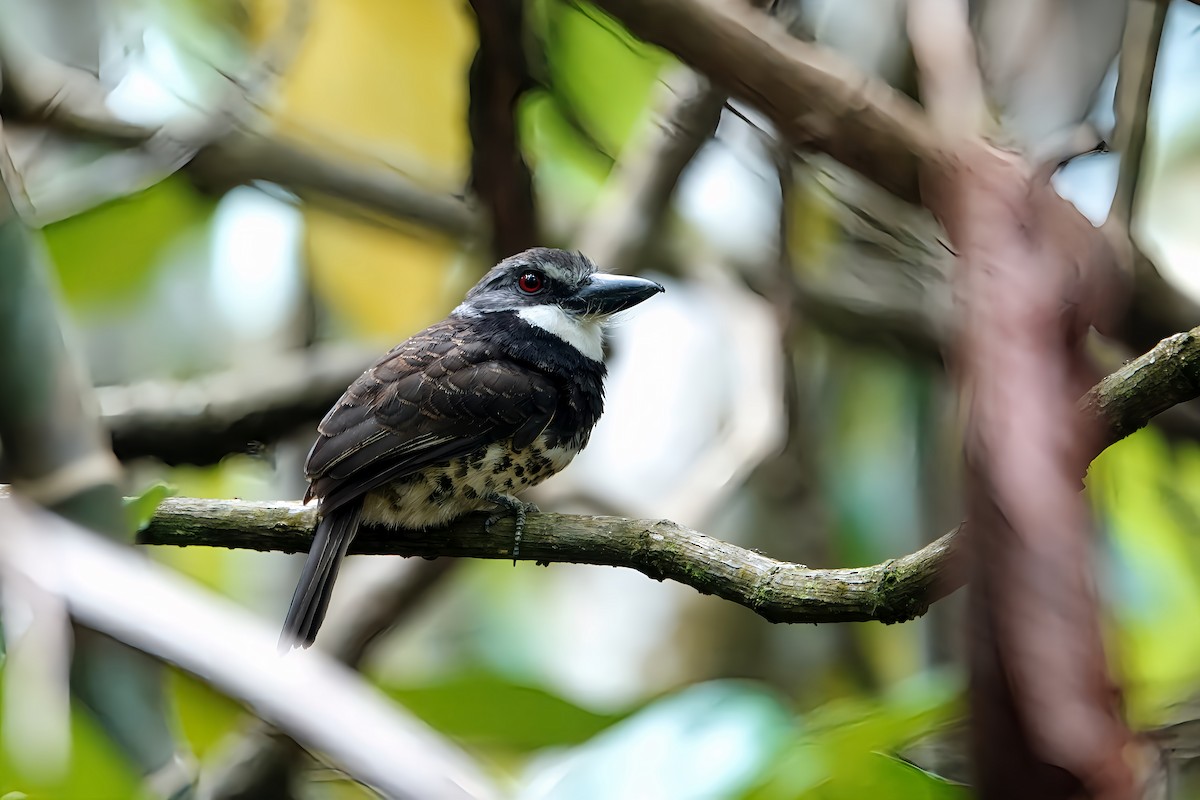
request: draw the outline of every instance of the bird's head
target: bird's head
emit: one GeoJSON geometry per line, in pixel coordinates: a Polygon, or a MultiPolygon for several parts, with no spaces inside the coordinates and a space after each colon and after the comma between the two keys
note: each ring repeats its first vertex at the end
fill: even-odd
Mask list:
{"type": "Polygon", "coordinates": [[[464,317],[500,312],[512,312],[527,323],[547,331],[579,349],[586,357],[601,360],[602,323],[613,314],[631,308],[664,289],[659,283],[641,278],[600,273],[593,262],[584,255],[551,248],[534,248],[508,258],[493,267],[467,294],[465,301],[454,310],[454,315],[464,317]]]}

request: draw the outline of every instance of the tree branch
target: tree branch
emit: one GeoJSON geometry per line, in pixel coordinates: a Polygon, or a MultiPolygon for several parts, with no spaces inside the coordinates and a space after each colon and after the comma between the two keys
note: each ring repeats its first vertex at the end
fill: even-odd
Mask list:
{"type": "Polygon", "coordinates": [[[1119,60],[1118,80],[1114,101],[1116,116],[1113,147],[1120,155],[1120,167],[1117,186],[1109,217],[1121,222],[1132,235],[1137,190],[1144,160],[1152,86],[1168,5],[1152,0],[1130,0],[1119,60]]]}
{"type": "MultiPolygon", "coordinates": [[[[743,605],[773,622],[903,621],[923,614],[931,602],[958,588],[954,581],[944,582],[955,534],[949,533],[916,553],[873,566],[843,569],[811,569],[803,565],[781,562],[669,521],[540,513],[527,515],[518,558],[541,563],[560,562],[630,567],[656,580],[669,579],[743,605]]],[[[296,502],[249,503],[240,500],[166,499],[137,541],[142,544],[185,546],[214,546],[264,551],[303,552],[310,548],[317,512],[296,502]]],[[[485,514],[467,516],[445,528],[401,533],[378,527],[361,528],[350,548],[351,553],[432,557],[449,556],[512,560],[512,520],[496,521],[490,533],[484,531],[485,514]]]]}
{"type": "Polygon", "coordinates": [[[939,168],[921,167],[923,200],[944,228],[956,252],[955,297],[961,332],[948,349],[966,412],[963,438],[966,509],[973,530],[962,555],[969,581],[967,653],[972,750],[979,789],[983,797],[1133,798],[1134,771],[1122,756],[1132,741],[1108,670],[1090,561],[1093,528],[1078,482],[1100,448],[1097,420],[1078,413],[1078,398],[1092,380],[1084,345],[1090,327],[1109,317],[1118,261],[1113,245],[1052,188],[1049,169],[984,139],[983,120],[969,118],[980,85],[973,41],[963,0],[910,0],[909,29],[923,100],[945,138],[950,160],[939,168]]]}
{"type": "Polygon", "coordinates": [[[350,151],[344,146],[326,142],[320,149],[275,134],[238,129],[200,149],[184,169],[191,178],[207,188],[223,189],[262,180],[280,185],[307,201],[321,202],[325,198],[352,204],[387,219],[398,219],[433,228],[455,238],[468,238],[477,234],[481,227],[478,213],[462,197],[431,191],[421,186],[384,159],[350,151]]]}
{"type": "Polygon", "coordinates": [[[1086,416],[1108,422],[1102,429],[1105,447],[1131,434],[1147,424],[1155,416],[1175,406],[1200,397],[1200,327],[1177,334],[1164,340],[1143,356],[1131,361],[1101,380],[1079,403],[1086,416]]]}
{"type": "MultiPolygon", "coordinates": [[[[4,459],[20,494],[103,537],[123,541],[129,531],[119,491],[120,468],[105,440],[90,395],[90,387],[63,332],[49,268],[36,241],[15,212],[5,180],[0,180],[0,357],[0,381],[11,389],[0,396],[0,440],[4,459]]],[[[49,685],[32,683],[23,689],[46,716],[51,735],[28,743],[43,753],[27,753],[33,761],[64,756],[69,743],[65,705],[58,705],[52,694],[38,695],[37,688],[54,690],[54,675],[66,679],[69,667],[71,692],[90,709],[115,743],[163,797],[191,795],[195,776],[176,746],[167,718],[159,665],[115,641],[76,630],[72,648],[65,615],[58,620],[43,612],[32,630],[11,631],[9,662],[13,674],[48,676],[49,685]]],[[[29,606],[65,610],[63,602],[38,582],[16,574],[0,558],[0,582],[28,588],[34,599],[29,606]]],[[[5,141],[0,135],[0,176],[6,179],[13,172],[5,141]]],[[[26,708],[6,708],[5,729],[20,729],[26,722],[15,715],[26,708]]],[[[2,612],[10,613],[15,597],[6,597],[2,612]]],[[[18,535],[6,528],[6,538],[18,535]]]]}
{"type": "Polygon", "coordinates": [[[828,49],[792,38],[782,25],[753,8],[720,0],[599,0],[596,4],[621,20],[635,35],[669,50],[737,98],[743,99],[766,114],[795,147],[824,152],[909,202],[920,203],[917,175],[917,164],[938,162],[937,138],[918,105],[884,83],[867,76],[828,49]]]}
{"type": "MultiPolygon", "coordinates": [[[[931,603],[959,588],[964,581],[955,561],[963,526],[912,554],[872,566],[843,569],[817,569],[776,560],[666,520],[647,520],[540,513],[527,516],[519,558],[541,563],[570,562],[633,568],[656,580],[670,579],[745,606],[774,622],[904,621],[923,614],[931,603]]],[[[145,545],[208,546],[301,553],[310,547],[317,510],[287,501],[266,503],[178,498],[164,501],[148,527],[138,535],[138,542],[145,545]]],[[[1084,418],[1103,424],[1113,442],[1145,425],[1164,407],[1157,394],[1178,402],[1200,396],[1200,332],[1200,328],[1169,339],[1100,382],[1079,404],[1084,418]]],[[[504,518],[485,534],[482,514],[462,519],[445,529],[403,533],[376,527],[363,528],[351,545],[351,553],[435,557],[446,556],[511,559],[512,521],[504,518]]]]}
{"type": "Polygon", "coordinates": [[[1136,224],[1137,196],[1145,155],[1153,80],[1168,4],[1143,0],[1130,0],[1120,56],[1118,82],[1114,102],[1116,117],[1113,148],[1120,153],[1120,166],[1116,190],[1106,225],[1118,236],[1127,236],[1133,247],[1134,302],[1121,327],[1122,338],[1138,349],[1143,349],[1167,334],[1191,327],[1200,316],[1200,305],[1166,281],[1154,263],[1137,246],[1136,224]]]}
{"type": "Polygon", "coordinates": [[[521,150],[515,113],[520,96],[531,82],[524,52],[524,0],[470,0],[477,22],[479,45],[469,72],[470,98],[468,112],[468,126],[472,140],[471,182],[476,194],[486,206],[490,216],[492,253],[497,261],[539,244],[538,226],[532,177],[521,150]]]}
{"type": "Polygon", "coordinates": [[[102,158],[71,182],[71,191],[48,197],[26,212],[36,224],[47,224],[144,188],[181,168],[201,187],[218,190],[262,180],[278,184],[306,200],[348,202],[387,219],[396,218],[434,228],[459,239],[476,235],[480,228],[478,215],[462,198],[426,190],[396,166],[339,142],[304,143],[269,130],[260,101],[290,64],[304,37],[311,15],[312,0],[290,0],[279,30],[266,42],[246,76],[231,78],[225,100],[200,121],[188,120],[159,127],[131,124],[114,117],[105,105],[106,89],[94,75],[42,56],[13,37],[0,38],[0,66],[3,70],[3,98],[14,106],[23,122],[49,125],[62,135],[104,141],[123,149],[102,158]]]}
{"type": "MultiPolygon", "coordinates": [[[[864,74],[829,49],[794,39],[768,16],[740,4],[711,0],[597,0],[597,5],[621,20],[635,35],[667,49],[734,96],[747,101],[769,117],[794,147],[825,153],[908,203],[922,204],[917,169],[936,170],[945,158],[944,145],[918,105],[873,77],[864,74]]],[[[1148,259],[1139,254],[1141,262],[1132,304],[1120,330],[1123,338],[1138,350],[1148,349],[1161,337],[1200,324],[1200,307],[1161,278],[1148,259]]]]}
{"type": "MultiPolygon", "coordinates": [[[[391,563],[391,568],[367,581],[355,580],[349,599],[344,595],[333,605],[333,624],[328,626],[328,638],[316,647],[346,665],[356,670],[374,642],[409,614],[461,562],[445,559],[391,563]]],[[[284,790],[293,785],[295,775],[306,762],[306,756],[301,746],[285,733],[261,722],[236,743],[209,785],[208,800],[255,800],[266,797],[285,800],[284,790]]],[[[300,796],[289,793],[285,797],[300,796]]]]}
{"type": "Polygon", "coordinates": [[[252,443],[271,442],[305,424],[320,419],[377,353],[361,347],[324,346],[314,350],[287,354],[254,369],[237,369],[183,382],[156,381],[126,386],[101,387],[96,392],[105,424],[111,432],[114,452],[122,460],[149,456],[171,464],[213,464],[229,453],[245,452],[252,443]]]}

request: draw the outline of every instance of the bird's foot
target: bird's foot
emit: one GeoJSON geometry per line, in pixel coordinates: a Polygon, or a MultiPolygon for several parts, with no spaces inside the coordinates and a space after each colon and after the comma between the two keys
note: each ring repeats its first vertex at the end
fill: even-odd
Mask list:
{"type": "Polygon", "coordinates": [[[536,513],[540,510],[535,504],[524,502],[510,495],[494,493],[483,498],[497,506],[497,512],[487,518],[485,522],[485,531],[490,533],[491,527],[506,515],[512,515],[515,519],[515,532],[513,549],[512,553],[514,566],[519,555],[521,540],[527,513],[536,513]]]}

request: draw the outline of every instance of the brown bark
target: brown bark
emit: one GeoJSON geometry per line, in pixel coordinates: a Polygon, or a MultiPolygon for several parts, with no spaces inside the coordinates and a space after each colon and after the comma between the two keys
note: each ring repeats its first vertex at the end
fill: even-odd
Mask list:
{"type": "Polygon", "coordinates": [[[529,78],[523,47],[523,0],[470,0],[478,22],[479,47],[469,73],[470,96],[468,123],[473,147],[471,163],[473,188],[486,207],[490,217],[493,253],[496,261],[539,244],[538,230],[531,174],[521,152],[516,122],[516,106],[529,78]]]}
{"type": "Polygon", "coordinates": [[[1075,412],[1075,403],[1088,374],[1082,346],[1089,322],[1104,314],[1117,258],[1101,235],[1019,158],[977,141],[965,141],[947,171],[928,175],[925,196],[959,253],[957,284],[962,336],[953,360],[969,411],[965,440],[968,518],[972,524],[967,570],[971,585],[969,658],[975,758],[982,797],[1074,798],[1134,798],[1133,772],[1123,758],[1132,738],[1121,716],[1118,690],[1108,674],[1099,625],[1099,608],[1090,573],[1091,526],[1078,481],[1100,446],[1099,430],[1075,412]]]}

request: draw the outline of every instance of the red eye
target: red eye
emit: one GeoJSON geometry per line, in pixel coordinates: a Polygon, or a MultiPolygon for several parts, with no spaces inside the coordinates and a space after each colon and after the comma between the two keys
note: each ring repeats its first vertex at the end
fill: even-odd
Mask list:
{"type": "Polygon", "coordinates": [[[541,273],[534,271],[528,271],[520,275],[518,281],[518,285],[521,291],[528,294],[533,294],[541,291],[544,286],[544,279],[541,273]]]}

